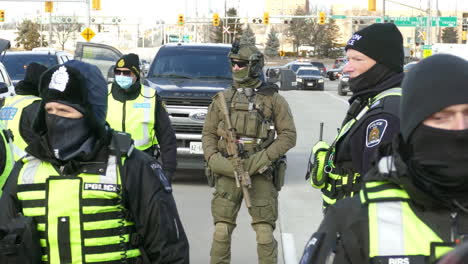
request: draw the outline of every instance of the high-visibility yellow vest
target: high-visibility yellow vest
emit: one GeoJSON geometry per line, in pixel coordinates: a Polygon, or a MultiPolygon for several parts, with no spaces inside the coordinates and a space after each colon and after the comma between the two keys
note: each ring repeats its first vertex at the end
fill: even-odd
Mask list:
{"type": "Polygon", "coordinates": [[[3,144],[4,144],[6,156],[5,157],[5,166],[2,172],[0,172],[0,198],[2,194],[2,189],[13,167],[14,163],[13,157],[10,146],[11,146],[11,142],[8,142],[3,132],[4,131],[0,131],[0,136],[3,144]]]}
{"type": "Polygon", "coordinates": [[[452,242],[444,241],[427,225],[417,216],[408,204],[410,198],[406,191],[402,189],[394,183],[384,182],[367,182],[360,192],[360,197],[361,203],[368,205],[369,230],[369,256],[372,263],[377,263],[384,258],[393,260],[383,261],[382,263],[414,263],[433,263],[452,249],[456,245],[452,242]]]}
{"type": "MultiPolygon", "coordinates": [[[[108,97],[108,108],[107,121],[113,130],[122,131],[131,134],[132,139],[134,140],[135,148],[141,150],[145,150],[153,146],[158,144],[154,128],[155,121],[156,98],[155,100],[156,93],[155,89],[142,85],[141,88],[141,94],[135,100],[127,101],[123,103],[114,99],[111,92],[108,97]]],[[[109,85],[109,91],[113,88],[109,85]]]]}
{"type": "Polygon", "coordinates": [[[21,136],[19,129],[21,113],[24,108],[40,98],[32,95],[17,95],[15,96],[6,98],[4,106],[0,110],[0,120],[2,123],[4,128],[9,129],[12,133],[14,137],[12,144],[12,151],[14,155],[14,160],[18,160],[26,155],[25,149],[27,145],[23,138],[21,136]]]}
{"type": "Polygon", "coordinates": [[[110,155],[106,171],[99,175],[82,173],[77,176],[60,176],[51,164],[32,157],[23,158],[24,164],[18,176],[18,190],[17,195],[23,209],[23,215],[35,218],[40,236],[40,242],[42,249],[42,260],[50,264],[69,263],[75,264],[82,263],[106,263],[123,259],[134,259],[141,255],[138,248],[130,242],[135,230],[134,223],[125,220],[121,199],[121,177],[118,169],[116,156],[110,155]]]}
{"type": "MultiPolygon", "coordinates": [[[[338,199],[342,199],[346,196],[352,197],[356,192],[344,190],[348,186],[353,186],[360,174],[352,171],[344,174],[339,174],[335,172],[337,169],[334,163],[334,159],[336,155],[336,145],[339,140],[343,138],[360,119],[371,109],[373,104],[382,99],[389,96],[401,96],[402,91],[401,88],[393,88],[384,91],[371,98],[364,108],[359,113],[356,117],[350,120],[345,124],[341,128],[329,150],[327,157],[330,157],[325,163],[327,164],[324,169],[329,171],[326,176],[325,186],[322,189],[323,194],[322,196],[325,207],[336,202],[338,199]]],[[[311,178],[312,187],[314,185],[311,178]]]]}

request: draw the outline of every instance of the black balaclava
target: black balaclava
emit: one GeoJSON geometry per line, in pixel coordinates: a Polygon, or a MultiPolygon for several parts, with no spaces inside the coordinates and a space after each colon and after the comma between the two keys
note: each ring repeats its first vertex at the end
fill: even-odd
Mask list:
{"type": "Polygon", "coordinates": [[[394,72],[384,65],[377,63],[365,72],[354,78],[349,79],[350,90],[355,94],[373,87],[395,74],[394,72]]]}
{"type": "Polygon", "coordinates": [[[19,83],[15,86],[15,90],[16,94],[23,95],[30,95],[39,96],[39,83],[41,75],[47,70],[47,67],[41,64],[34,62],[32,62],[27,66],[24,79],[23,80],[18,82],[19,83]]]}
{"type": "Polygon", "coordinates": [[[417,64],[407,75],[402,83],[403,93],[401,103],[401,115],[400,120],[401,134],[408,153],[404,153],[407,158],[406,162],[415,186],[424,192],[431,195],[450,207],[456,204],[468,206],[468,130],[448,130],[435,128],[427,126],[422,123],[425,119],[447,107],[459,104],[468,104],[468,61],[458,57],[444,54],[431,56],[417,64]]]}
{"type": "Polygon", "coordinates": [[[75,61],[70,61],[70,63],[54,66],[43,74],[40,83],[40,95],[42,99],[41,105],[33,126],[34,131],[47,141],[47,146],[55,159],[64,162],[74,159],[82,160],[86,160],[93,156],[103,140],[103,136],[106,130],[105,125],[105,121],[107,109],[107,86],[104,78],[97,67],[87,63],[75,61]],[[83,114],[82,118],[75,119],[62,117],[57,115],[47,113],[44,108],[48,102],[55,102],[68,105],[74,108],[83,114]]]}
{"type": "Polygon", "coordinates": [[[116,62],[115,68],[127,68],[133,72],[137,78],[135,82],[127,89],[123,89],[116,81],[114,77],[114,81],[111,90],[112,95],[115,100],[122,102],[129,100],[133,100],[137,98],[140,94],[141,90],[140,73],[141,72],[139,64],[139,55],[132,53],[124,55],[116,62]]]}

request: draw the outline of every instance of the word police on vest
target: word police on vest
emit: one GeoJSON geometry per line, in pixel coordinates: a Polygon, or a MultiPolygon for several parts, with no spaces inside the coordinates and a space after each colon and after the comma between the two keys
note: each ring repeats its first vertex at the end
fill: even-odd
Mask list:
{"type": "Polygon", "coordinates": [[[93,183],[84,183],[84,190],[96,190],[110,192],[117,192],[118,190],[117,185],[115,184],[111,184],[93,183]]]}

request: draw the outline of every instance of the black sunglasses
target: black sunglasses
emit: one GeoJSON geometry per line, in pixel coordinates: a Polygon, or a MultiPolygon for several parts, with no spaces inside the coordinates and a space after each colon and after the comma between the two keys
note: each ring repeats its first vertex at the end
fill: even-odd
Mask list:
{"type": "Polygon", "coordinates": [[[234,67],[236,65],[240,68],[248,66],[249,62],[250,61],[242,60],[231,60],[232,67],[234,67]]]}
{"type": "Polygon", "coordinates": [[[120,70],[116,69],[115,71],[114,69],[114,74],[117,75],[131,76],[131,71],[129,70],[120,70]]]}

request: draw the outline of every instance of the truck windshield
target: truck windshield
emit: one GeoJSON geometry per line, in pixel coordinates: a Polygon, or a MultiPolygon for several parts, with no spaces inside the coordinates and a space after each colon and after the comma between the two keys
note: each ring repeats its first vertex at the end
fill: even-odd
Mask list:
{"type": "Polygon", "coordinates": [[[231,79],[232,75],[229,60],[227,56],[229,49],[202,49],[183,47],[178,48],[161,48],[158,53],[148,75],[150,78],[155,77],[178,78],[186,78],[190,79],[194,78],[221,79],[231,79]]]}
{"type": "Polygon", "coordinates": [[[16,80],[20,80],[24,79],[24,76],[26,68],[31,62],[35,62],[41,64],[42,64],[48,68],[57,64],[57,60],[55,56],[51,55],[43,54],[9,54],[7,52],[2,62],[3,62],[11,79],[16,80]]]}

